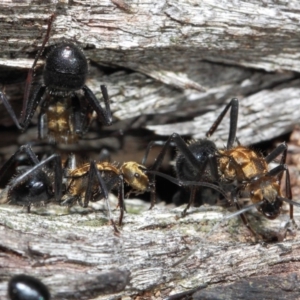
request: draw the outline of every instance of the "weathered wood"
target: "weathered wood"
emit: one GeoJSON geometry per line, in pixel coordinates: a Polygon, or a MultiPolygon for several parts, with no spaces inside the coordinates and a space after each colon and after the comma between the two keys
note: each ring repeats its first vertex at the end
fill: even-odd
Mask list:
{"type": "MultiPolygon", "coordinates": [[[[297,54],[299,47],[297,36],[300,31],[298,13],[299,5],[297,1],[285,3],[269,0],[263,2],[255,1],[240,1],[237,6],[234,1],[226,0],[221,4],[215,0],[198,2],[185,0],[153,2],[145,1],[101,1],[91,0],[89,1],[74,1],[70,3],[63,1],[49,1],[50,3],[37,3],[40,1],[27,1],[23,3],[7,1],[1,3],[1,23],[0,52],[7,55],[29,50],[36,46],[43,33],[42,28],[50,14],[55,12],[57,16],[56,26],[52,41],[57,41],[63,37],[74,39],[83,44],[93,45],[96,49],[91,52],[99,61],[121,65],[134,69],[143,68],[148,74],[152,68],[152,76],[161,76],[160,70],[168,66],[178,70],[181,66],[181,62],[185,63],[187,58],[194,62],[203,60],[214,61],[236,65],[263,69],[271,71],[284,70],[299,71],[300,67],[297,54]],[[176,57],[182,58],[173,66],[176,57]],[[162,65],[162,56],[166,59],[162,65]],[[144,54],[139,53],[142,49],[144,54]],[[165,49],[164,53],[160,52],[165,49]]],[[[163,77],[170,78],[172,74],[167,74],[163,77]]]]}
{"type": "MultiPolygon", "coordinates": [[[[119,0],[91,1],[1,1],[0,9],[0,88],[5,91],[16,110],[20,112],[26,73],[44,36],[48,18],[54,12],[57,16],[49,44],[54,44],[65,38],[79,43],[93,63],[87,83],[99,98],[100,84],[106,84],[111,97],[116,127],[124,129],[124,121],[140,116],[139,127],[149,128],[159,134],[168,135],[175,131],[198,138],[202,137],[226,101],[234,97],[241,99],[238,136],[242,143],[248,144],[269,139],[291,130],[300,120],[299,97],[299,5],[297,1],[286,3],[275,1],[216,1],[125,1],[119,0]]],[[[145,298],[162,298],[195,288],[204,283],[216,289],[226,283],[242,284],[250,278],[259,282],[264,275],[269,281],[282,275],[283,281],[290,274],[299,274],[300,245],[298,232],[283,242],[265,245],[251,243],[248,232],[235,218],[207,237],[207,232],[225,212],[215,208],[202,208],[183,219],[179,218],[179,211],[163,207],[137,215],[128,212],[120,236],[115,236],[102,213],[53,215],[28,214],[16,207],[0,205],[0,298],[5,299],[8,278],[19,272],[31,274],[40,278],[49,286],[54,299],[87,299],[145,298]],[[197,245],[198,251],[177,267],[172,265],[197,245]],[[103,276],[104,283],[98,287],[99,276],[103,276]],[[105,281],[108,277],[116,280],[108,285],[105,281]]],[[[33,139],[34,133],[24,138],[18,132],[8,135],[4,130],[0,133],[7,144],[23,144],[33,139]]],[[[228,123],[226,119],[213,138],[222,146],[227,137],[228,123]]],[[[255,216],[262,228],[280,227],[279,220],[266,224],[261,216],[255,216]]],[[[6,125],[13,124],[4,109],[0,105],[0,123],[6,125]]],[[[282,288],[279,295],[296,298],[298,291],[282,288]]],[[[138,161],[136,151],[141,145],[137,143],[129,148],[132,156],[138,161]]],[[[14,146],[5,150],[5,157],[15,150],[14,146]]],[[[299,213],[295,221],[299,223],[299,213]]]]}
{"type": "MultiPolygon", "coordinates": [[[[100,83],[107,83],[113,104],[114,118],[123,120],[142,115],[150,116],[141,124],[159,134],[167,135],[176,129],[178,133],[202,137],[207,128],[202,125],[216,117],[215,109],[234,97],[240,98],[242,103],[239,138],[246,144],[266,140],[290,131],[300,118],[298,83],[296,79],[299,68],[298,56],[299,46],[296,38],[299,33],[297,2],[288,5],[268,0],[263,3],[255,1],[240,1],[238,5],[229,0],[222,2],[222,6],[216,1],[163,1],[159,3],[146,1],[108,1],[94,1],[75,1],[71,3],[53,1],[41,5],[32,0],[22,3],[6,1],[1,3],[0,24],[1,31],[0,36],[0,74],[9,80],[9,75],[3,67],[24,68],[31,66],[33,57],[32,53],[41,43],[49,15],[55,12],[57,16],[49,44],[57,43],[64,38],[74,40],[83,47],[88,57],[98,65],[112,67],[118,70],[124,68],[134,72],[129,74],[125,71],[109,74],[98,72],[91,74],[89,85],[98,93],[100,83]],[[178,118],[191,121],[179,124],[178,118]],[[171,126],[160,126],[172,122],[171,126]],[[204,112],[211,112],[202,118],[204,112]],[[177,122],[178,126],[172,127],[177,122]],[[274,73],[268,71],[279,71],[274,73]]],[[[16,110],[20,111],[23,91],[20,86],[4,84],[5,89],[11,101],[16,104],[16,110]]],[[[7,116],[1,118],[2,125],[9,122],[7,116]]],[[[225,133],[221,132],[216,136],[223,137],[225,133]]]]}
{"type": "MultiPolygon", "coordinates": [[[[211,287],[218,286],[222,283],[238,282],[242,279],[255,281],[257,277],[272,275],[286,276],[293,273],[299,274],[298,262],[300,253],[299,233],[294,236],[289,235],[286,241],[267,245],[251,243],[251,237],[238,218],[234,218],[216,228],[208,235],[212,227],[228,212],[216,207],[204,207],[192,210],[186,218],[179,218],[182,208],[172,209],[165,207],[156,207],[151,211],[146,210],[141,214],[130,213],[142,209],[137,206],[128,206],[129,213],[125,216],[124,225],[119,236],[115,236],[112,227],[108,225],[104,214],[100,211],[83,215],[75,211],[71,214],[57,210],[55,204],[45,209],[43,214],[28,214],[19,207],[0,205],[1,254],[0,267],[0,295],[3,300],[6,292],[6,281],[13,275],[21,272],[37,276],[50,287],[53,299],[74,299],[75,293],[79,299],[90,299],[91,292],[98,299],[112,299],[141,296],[147,299],[155,295],[160,298],[195,288],[204,283],[211,287]],[[118,274],[117,279],[120,285],[127,283],[125,290],[107,297],[96,283],[100,275],[105,276],[111,269],[118,274]],[[172,265],[196,246],[198,250],[178,266],[172,265]]],[[[267,222],[258,214],[254,218],[250,218],[252,224],[264,231],[273,229],[277,231],[287,216],[282,215],[278,220],[267,222]]],[[[103,283],[103,289],[117,292],[116,284],[111,283],[107,286],[103,283]]],[[[282,293],[291,294],[283,289],[282,293]]]]}

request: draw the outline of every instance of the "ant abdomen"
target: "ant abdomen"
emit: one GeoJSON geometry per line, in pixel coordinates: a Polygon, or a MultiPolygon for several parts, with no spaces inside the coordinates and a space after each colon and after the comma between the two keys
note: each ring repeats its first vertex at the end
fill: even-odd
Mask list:
{"type": "Polygon", "coordinates": [[[32,204],[46,203],[54,197],[54,193],[51,187],[51,183],[50,178],[46,175],[44,171],[38,170],[32,174],[24,181],[15,186],[13,189],[9,189],[8,194],[9,203],[13,204],[25,206],[29,206],[32,204]]]}
{"type": "Polygon", "coordinates": [[[17,275],[11,278],[8,285],[8,293],[9,299],[14,300],[50,300],[50,294],[48,288],[38,279],[28,275],[20,274],[22,275],[17,275]]]}
{"type": "Polygon", "coordinates": [[[88,65],[87,60],[84,54],[80,48],[71,43],[60,43],[62,44],[55,45],[48,55],[45,63],[44,74],[44,82],[51,92],[51,90],[68,91],[73,91],[81,89],[85,83],[88,71],[88,65]]]}

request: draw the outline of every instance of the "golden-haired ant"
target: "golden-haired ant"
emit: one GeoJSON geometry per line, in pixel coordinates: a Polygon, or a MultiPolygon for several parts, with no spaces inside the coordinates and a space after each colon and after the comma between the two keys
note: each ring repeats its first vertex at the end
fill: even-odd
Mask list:
{"type": "MultiPolygon", "coordinates": [[[[299,206],[299,203],[292,201],[292,194],[290,184],[289,170],[285,164],[287,152],[287,147],[285,143],[281,144],[265,157],[259,152],[239,144],[236,137],[239,103],[238,99],[232,99],[223,110],[206,134],[207,138],[186,143],[179,135],[175,133],[170,136],[164,145],[149,173],[155,175],[162,162],[168,147],[173,143],[178,150],[178,154],[175,160],[175,170],[179,181],[191,181],[189,185],[190,193],[189,203],[183,212],[183,216],[194,201],[195,196],[200,197],[205,194],[206,188],[201,188],[199,193],[199,186],[205,186],[205,183],[210,183],[220,188],[211,187],[218,192],[212,195],[212,199],[201,199],[201,203],[207,203],[214,204],[221,198],[220,190],[228,194],[229,196],[229,205],[235,204],[237,209],[241,209],[239,201],[240,194],[250,198],[260,212],[269,219],[275,219],[280,213],[284,201],[290,205],[290,218],[293,222],[293,205],[299,206]],[[227,112],[231,107],[230,120],[230,126],[228,140],[225,149],[218,149],[214,142],[208,139],[216,130],[227,112]],[[268,164],[273,160],[281,154],[280,164],[269,171],[268,164]],[[283,173],[285,173],[285,191],[286,195],[283,195],[280,188],[283,173]]],[[[255,237],[259,237],[250,225],[245,214],[240,213],[243,222],[255,237]]],[[[151,148],[157,142],[151,142],[148,147],[143,162],[145,161],[151,148]]],[[[269,240],[269,237],[261,237],[265,240],[269,240]]],[[[152,200],[151,207],[155,204],[152,200]]],[[[279,240],[284,236],[278,236],[279,240]]],[[[224,197],[227,202],[228,197],[224,197]]]]}

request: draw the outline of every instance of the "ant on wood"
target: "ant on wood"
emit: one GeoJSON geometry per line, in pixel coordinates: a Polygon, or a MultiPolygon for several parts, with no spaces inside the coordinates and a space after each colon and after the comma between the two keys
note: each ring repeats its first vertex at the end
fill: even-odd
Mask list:
{"type": "Polygon", "coordinates": [[[148,177],[146,174],[147,168],[133,161],[125,162],[119,165],[116,163],[91,161],[90,163],[86,163],[78,167],[77,168],[74,155],[69,157],[68,167],[65,176],[67,180],[66,186],[66,192],[62,199],[61,205],[72,205],[77,202],[83,207],[87,207],[89,202],[90,201],[95,202],[108,197],[108,193],[117,186],[118,192],[118,205],[120,208],[119,226],[122,226],[123,215],[126,210],[124,200],[124,182],[132,188],[132,192],[139,194],[149,191],[154,194],[154,190],[152,187],[148,177]]]}
{"type": "MultiPolygon", "coordinates": [[[[155,198],[155,182],[148,174],[149,169],[142,164],[132,161],[125,162],[121,164],[104,161],[97,162],[93,161],[84,164],[78,167],[76,163],[76,159],[74,155],[70,155],[67,164],[64,177],[66,178],[65,186],[66,186],[64,195],[60,204],[71,206],[77,202],[81,207],[87,207],[89,202],[94,202],[108,198],[108,193],[116,188],[118,191],[118,206],[120,207],[119,226],[121,226],[124,214],[126,210],[124,199],[124,183],[128,185],[131,189],[130,193],[140,194],[147,192],[151,192],[151,199],[155,198]]],[[[187,185],[191,182],[181,182],[174,178],[165,174],[159,172],[155,172],[155,175],[161,176],[178,185],[187,185]]],[[[217,185],[212,187],[218,189],[217,185]]]]}
{"type": "Polygon", "coordinates": [[[47,287],[38,279],[34,277],[27,275],[21,274],[19,275],[13,276],[10,280],[8,284],[8,295],[11,300],[21,300],[19,299],[28,300],[50,300],[50,293],[47,287]]]}
{"type": "MultiPolygon", "coordinates": [[[[203,189],[198,193],[199,186],[206,186],[201,181],[207,182],[220,187],[222,191],[230,194],[230,199],[229,204],[235,204],[237,209],[241,209],[238,199],[240,195],[249,197],[252,202],[257,205],[257,209],[267,218],[272,220],[278,217],[281,212],[282,205],[286,201],[290,206],[290,218],[293,223],[293,205],[300,206],[300,204],[292,200],[289,171],[285,164],[287,152],[287,147],[285,143],[280,144],[269,154],[265,157],[260,153],[242,145],[237,141],[236,134],[238,118],[239,101],[233,98],[226,106],[207,132],[206,139],[197,140],[187,143],[176,133],[172,134],[165,143],[149,173],[155,177],[156,172],[161,164],[168,147],[173,143],[179,151],[175,161],[175,169],[177,177],[180,181],[195,181],[190,183],[190,197],[189,202],[183,213],[184,216],[187,210],[194,201],[196,195],[201,196],[203,189]],[[227,144],[225,149],[218,149],[213,141],[208,139],[216,130],[227,112],[231,107],[230,120],[230,126],[227,144]],[[273,160],[281,154],[280,165],[268,171],[268,164],[273,160]],[[280,185],[284,171],[286,175],[285,184],[285,196],[283,196],[280,189],[280,185]],[[233,145],[237,142],[236,146],[233,145]]],[[[245,214],[240,213],[243,222],[255,238],[259,237],[250,225],[245,214]]],[[[220,190],[212,186],[218,193],[212,194],[216,198],[210,199],[210,203],[216,203],[220,196],[220,190]]],[[[148,146],[143,162],[145,161],[152,146],[157,143],[151,142],[148,146]]],[[[285,235],[277,237],[282,240],[285,235]]],[[[151,208],[153,207],[155,201],[152,201],[151,208]]],[[[263,239],[270,240],[264,236],[263,239]]],[[[228,197],[224,198],[228,201],[228,197]]]]}
{"type": "Polygon", "coordinates": [[[38,52],[32,66],[29,70],[27,77],[23,101],[23,106],[20,121],[17,117],[6,96],[0,90],[0,98],[17,127],[23,131],[27,128],[39,104],[40,110],[38,118],[38,137],[43,140],[46,136],[58,142],[72,143],[87,132],[94,117],[94,111],[100,123],[104,125],[111,125],[112,119],[108,94],[105,85],[100,85],[105,105],[105,110],[93,93],[85,84],[86,79],[88,72],[88,62],[82,50],[77,46],[70,42],[64,42],[52,46],[46,58],[43,74],[44,83],[39,85],[31,94],[31,88],[35,66],[45,48],[45,46],[49,39],[51,29],[55,15],[53,14],[50,18],[48,24],[47,32],[41,47],[38,52]],[[78,90],[83,91],[83,96],[79,95],[78,90]]]}
{"type": "Polygon", "coordinates": [[[30,212],[31,205],[42,205],[50,202],[54,198],[58,204],[62,195],[62,178],[63,176],[61,159],[59,155],[53,154],[44,160],[40,161],[33,152],[29,145],[23,145],[18,149],[4,165],[0,168],[0,181],[1,181],[10,168],[18,163],[19,156],[25,154],[30,165],[17,166],[17,175],[12,178],[5,189],[7,193],[7,198],[9,203],[23,206],[27,206],[27,211],[30,212]],[[52,164],[53,172],[50,171],[49,164],[52,164]]]}
{"type": "MultiPolygon", "coordinates": [[[[126,210],[124,199],[124,182],[132,189],[130,193],[140,194],[147,192],[151,192],[151,199],[155,199],[155,181],[147,174],[152,172],[144,166],[133,161],[125,162],[121,164],[106,162],[101,162],[91,161],[90,163],[86,163],[77,168],[74,154],[69,159],[68,165],[65,177],[67,180],[66,187],[66,192],[62,199],[61,205],[72,205],[77,202],[83,207],[87,207],[89,202],[89,201],[93,202],[108,198],[108,193],[117,186],[118,192],[118,206],[120,207],[119,226],[121,226],[124,214],[126,210]]],[[[189,181],[181,182],[174,178],[165,174],[156,171],[155,174],[165,178],[177,185],[190,185],[189,181]]],[[[203,183],[206,185],[221,191],[218,187],[208,183],[203,183]]]]}
{"type": "MultiPolygon", "coordinates": [[[[43,160],[39,161],[29,145],[22,145],[0,169],[0,180],[1,182],[10,169],[19,163],[24,153],[30,165],[19,165],[17,168],[17,173],[4,190],[7,194],[8,203],[19,205],[26,206],[29,213],[31,205],[38,205],[47,204],[54,198],[56,203],[63,206],[67,205],[71,206],[77,202],[83,207],[87,207],[90,201],[95,202],[104,199],[108,201],[108,195],[111,190],[117,188],[118,192],[118,204],[120,208],[119,225],[121,227],[124,214],[126,210],[124,200],[124,182],[132,189],[131,192],[138,193],[151,192],[151,199],[155,198],[155,184],[152,178],[148,174],[148,169],[144,166],[133,161],[125,162],[121,164],[106,162],[100,162],[92,161],[79,166],[76,165],[76,160],[74,155],[70,155],[67,161],[63,163],[60,155],[54,154],[43,160]]],[[[155,171],[155,175],[161,176],[178,185],[187,185],[192,184],[189,182],[181,182],[172,177],[155,171]]],[[[110,208],[108,202],[107,203],[111,222],[116,232],[118,231],[111,216],[110,208]]],[[[209,186],[217,189],[219,187],[207,184],[209,186]]]]}

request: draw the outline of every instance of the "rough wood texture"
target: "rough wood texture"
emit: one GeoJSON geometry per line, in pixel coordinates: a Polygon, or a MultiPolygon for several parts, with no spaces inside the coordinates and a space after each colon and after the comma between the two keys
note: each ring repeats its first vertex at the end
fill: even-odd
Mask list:
{"type": "MultiPolygon", "coordinates": [[[[115,236],[112,227],[108,225],[104,214],[99,211],[83,215],[75,212],[65,215],[66,211],[59,213],[54,205],[39,212],[44,214],[28,214],[17,207],[1,205],[0,210],[1,251],[0,264],[0,298],[4,299],[6,291],[6,280],[16,273],[23,272],[37,276],[50,287],[53,299],[128,299],[129,296],[135,298],[139,295],[141,299],[160,299],[176,293],[196,288],[205,283],[213,288],[223,283],[248,282],[268,280],[268,276],[278,276],[278,288],[282,288],[281,295],[289,295],[291,299],[297,299],[299,295],[298,283],[295,288],[285,289],[287,276],[293,274],[299,274],[299,266],[300,250],[299,235],[289,236],[285,242],[265,245],[251,243],[251,237],[238,218],[234,218],[216,227],[216,222],[229,212],[216,207],[204,207],[192,210],[192,213],[185,218],[179,218],[182,208],[172,209],[162,206],[150,211],[146,210],[141,214],[132,214],[133,210],[137,211],[141,209],[139,202],[133,206],[128,206],[131,213],[126,214],[124,225],[119,236],[115,236]],[[176,267],[172,265],[196,246],[198,250],[185,261],[176,267]],[[113,281],[108,284],[105,280],[109,271],[113,281]],[[103,280],[97,283],[102,275],[103,280]],[[213,228],[212,233],[207,234],[213,228]]],[[[250,222],[262,231],[277,230],[281,227],[280,222],[286,220],[288,216],[282,215],[280,219],[270,222],[255,213],[250,222]]],[[[266,291],[261,289],[259,293],[265,295],[266,291]]]]}
{"type": "MultiPolygon", "coordinates": [[[[159,3],[146,1],[100,1],[51,1],[47,4],[37,1],[28,1],[24,3],[6,1],[1,3],[0,22],[0,45],[2,82],[9,81],[9,75],[4,65],[14,69],[30,67],[34,55],[30,55],[41,43],[49,15],[55,12],[57,16],[50,44],[56,43],[65,38],[74,40],[84,48],[88,57],[98,65],[111,67],[120,72],[108,73],[103,72],[91,75],[94,82],[90,83],[94,91],[99,91],[99,83],[107,83],[113,104],[114,115],[116,119],[123,120],[142,115],[147,116],[139,124],[154,130],[158,134],[168,135],[175,130],[180,134],[187,134],[197,137],[202,136],[217,113],[215,109],[233,97],[241,98],[241,112],[239,137],[243,143],[248,144],[266,140],[290,131],[300,118],[299,100],[299,84],[297,79],[300,66],[298,61],[299,53],[299,6],[298,2],[256,1],[225,1],[221,4],[217,1],[159,1],[159,3]],[[189,121],[174,126],[179,120],[189,121]],[[172,125],[160,126],[167,123],[172,125]]],[[[4,84],[6,92],[19,112],[22,96],[22,90],[19,86],[4,84]]],[[[221,131],[215,135],[225,140],[224,133],[221,131]]],[[[0,122],[7,123],[7,118],[2,117],[0,122]]]]}
{"type": "MultiPolygon", "coordinates": [[[[93,63],[88,84],[99,95],[99,85],[105,83],[108,87],[117,128],[124,128],[121,121],[141,116],[134,128],[141,126],[166,135],[175,132],[201,138],[227,100],[233,97],[241,99],[238,135],[241,142],[247,144],[267,140],[291,130],[300,120],[299,55],[299,5],[298,1],[202,1],[133,1],[115,0],[97,1],[0,1],[0,88],[5,91],[18,113],[20,110],[26,73],[44,36],[48,18],[53,12],[57,15],[50,42],[54,44],[65,38],[79,43],[93,63]]],[[[178,219],[179,213],[164,207],[141,215],[127,214],[120,236],[114,236],[112,228],[106,224],[101,213],[58,215],[39,215],[22,213],[15,207],[0,206],[0,298],[5,300],[7,280],[16,273],[25,272],[39,277],[49,286],[54,299],[127,299],[131,297],[141,299],[158,299],[195,288],[204,283],[208,284],[212,290],[202,292],[208,294],[224,293],[231,296],[235,285],[237,290],[250,288],[245,281],[271,286],[278,279],[277,291],[278,299],[299,299],[298,281],[291,275],[299,273],[300,247],[299,233],[284,242],[268,245],[252,244],[244,227],[235,218],[208,237],[206,233],[215,221],[209,220],[223,216],[218,209],[191,214],[186,219],[178,219]],[[204,243],[198,251],[177,267],[171,266],[200,242],[204,243]],[[234,283],[227,293],[223,288],[223,283],[234,283]]],[[[221,146],[227,138],[226,121],[214,136],[221,146]]],[[[22,144],[28,141],[17,134],[12,136],[3,131],[1,136],[22,144]]],[[[11,121],[1,105],[0,110],[1,124],[9,125],[11,121]]],[[[255,299],[267,292],[262,288],[256,290],[255,299]]],[[[259,217],[263,228],[270,226],[259,217]]],[[[204,299],[201,290],[194,297],[204,299]]],[[[132,146],[133,156],[139,146],[132,146]]],[[[240,299],[234,293],[232,299],[240,299]]],[[[274,221],[275,227],[281,226],[274,221]]]]}

